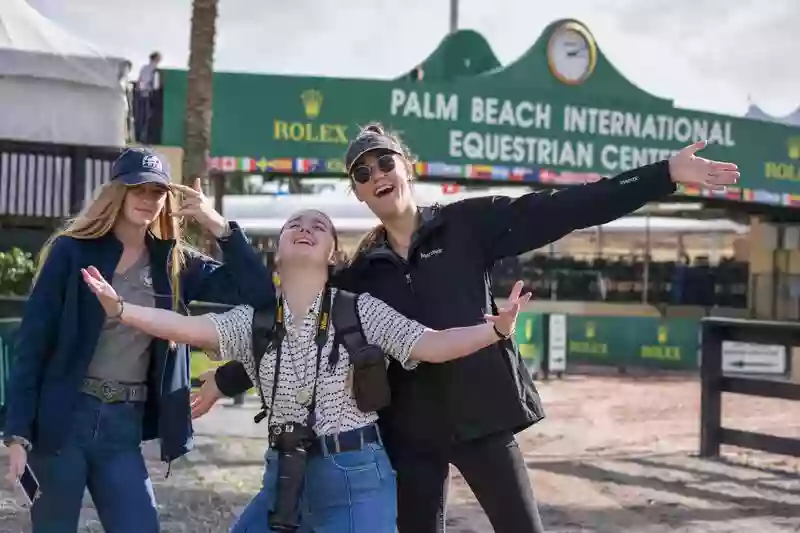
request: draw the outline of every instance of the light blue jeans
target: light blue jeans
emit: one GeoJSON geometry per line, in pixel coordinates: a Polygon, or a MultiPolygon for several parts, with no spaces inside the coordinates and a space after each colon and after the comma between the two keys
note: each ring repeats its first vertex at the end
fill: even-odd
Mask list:
{"type": "MultiPolygon", "coordinates": [[[[305,484],[301,501],[300,533],[396,533],[396,485],[395,474],[383,446],[377,443],[368,443],[359,451],[331,453],[325,449],[322,454],[309,456],[305,484]]],[[[267,520],[273,507],[278,474],[278,453],[270,449],[265,455],[266,465],[262,489],[245,509],[230,533],[272,533],[267,520]]]]}

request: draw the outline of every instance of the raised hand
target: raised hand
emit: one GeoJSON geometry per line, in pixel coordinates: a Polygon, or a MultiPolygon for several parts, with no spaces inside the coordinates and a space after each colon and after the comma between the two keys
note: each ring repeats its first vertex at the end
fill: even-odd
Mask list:
{"type": "Polygon", "coordinates": [[[486,320],[493,323],[498,331],[505,336],[508,337],[513,333],[521,307],[525,305],[531,298],[530,291],[522,295],[523,281],[518,280],[513,287],[506,303],[503,307],[498,309],[498,315],[485,315],[486,320]]]}
{"type": "Polygon", "coordinates": [[[173,216],[180,217],[186,216],[191,217],[217,238],[222,237],[228,232],[228,224],[222,215],[215,210],[210,199],[203,194],[200,178],[196,178],[192,187],[179,184],[175,184],[171,185],[172,190],[182,193],[183,199],[178,210],[173,212],[173,216]]]}
{"type": "Polygon", "coordinates": [[[736,184],[740,175],[737,164],[711,160],[696,156],[696,152],[706,147],[708,141],[700,141],[682,149],[669,159],[669,167],[672,180],[677,183],[697,185],[715,189],[736,184]]]}
{"type": "Polygon", "coordinates": [[[122,303],[120,298],[112,286],[107,282],[99,271],[93,266],[89,266],[87,269],[80,269],[85,282],[89,288],[97,297],[106,312],[107,316],[119,316],[122,308],[122,303]]]}

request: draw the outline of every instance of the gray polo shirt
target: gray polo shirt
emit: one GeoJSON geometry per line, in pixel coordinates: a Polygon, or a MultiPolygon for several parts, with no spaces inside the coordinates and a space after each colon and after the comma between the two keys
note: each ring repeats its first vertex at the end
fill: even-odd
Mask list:
{"type": "MultiPolygon", "coordinates": [[[[95,352],[87,373],[88,377],[131,383],[146,383],[151,354],[150,348],[153,337],[121,323],[117,319],[106,318],[95,352]]],[[[155,304],[148,254],[144,253],[126,272],[113,274],[112,286],[125,302],[153,308],[155,304]]]]}

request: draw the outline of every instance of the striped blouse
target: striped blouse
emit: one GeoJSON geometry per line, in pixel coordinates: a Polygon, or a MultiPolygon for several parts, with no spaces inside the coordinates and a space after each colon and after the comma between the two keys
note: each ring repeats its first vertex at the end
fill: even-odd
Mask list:
{"type": "MultiPolygon", "coordinates": [[[[269,350],[262,359],[259,373],[272,424],[290,422],[305,423],[309,409],[299,401],[305,393],[310,393],[314,383],[317,348],[315,341],[317,322],[321,307],[321,291],[303,319],[295,326],[292,313],[284,300],[286,334],[282,343],[281,361],[274,407],[270,404],[276,360],[276,350],[269,350]]],[[[364,413],[357,407],[348,378],[350,365],[349,356],[344,346],[339,345],[339,360],[332,369],[327,362],[334,345],[335,327],[331,320],[327,342],[322,350],[317,389],[315,434],[321,435],[338,433],[365,426],[378,420],[376,412],[364,413]]],[[[413,370],[418,362],[409,359],[412,348],[427,329],[417,322],[407,318],[380,300],[368,294],[360,294],[357,301],[357,308],[367,342],[381,347],[387,355],[397,360],[408,370],[413,370]]],[[[214,322],[219,338],[219,358],[236,360],[242,362],[252,382],[256,382],[255,362],[252,351],[252,322],[254,310],[249,306],[238,306],[224,313],[206,315],[214,322]]]]}

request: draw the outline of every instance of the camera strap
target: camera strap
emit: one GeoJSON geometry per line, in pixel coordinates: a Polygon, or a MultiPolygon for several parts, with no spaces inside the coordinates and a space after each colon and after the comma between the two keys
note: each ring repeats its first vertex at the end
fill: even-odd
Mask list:
{"type": "MultiPolygon", "coordinates": [[[[315,338],[316,350],[315,366],[316,366],[306,421],[308,427],[312,429],[316,421],[315,414],[317,391],[322,352],[328,338],[330,323],[330,315],[332,304],[333,292],[330,285],[326,285],[318,318],[315,338]]],[[[275,321],[275,332],[276,354],[268,421],[267,425],[269,428],[274,410],[279,376],[283,341],[286,332],[285,324],[284,300],[282,296],[278,304],[275,321]]]]}

